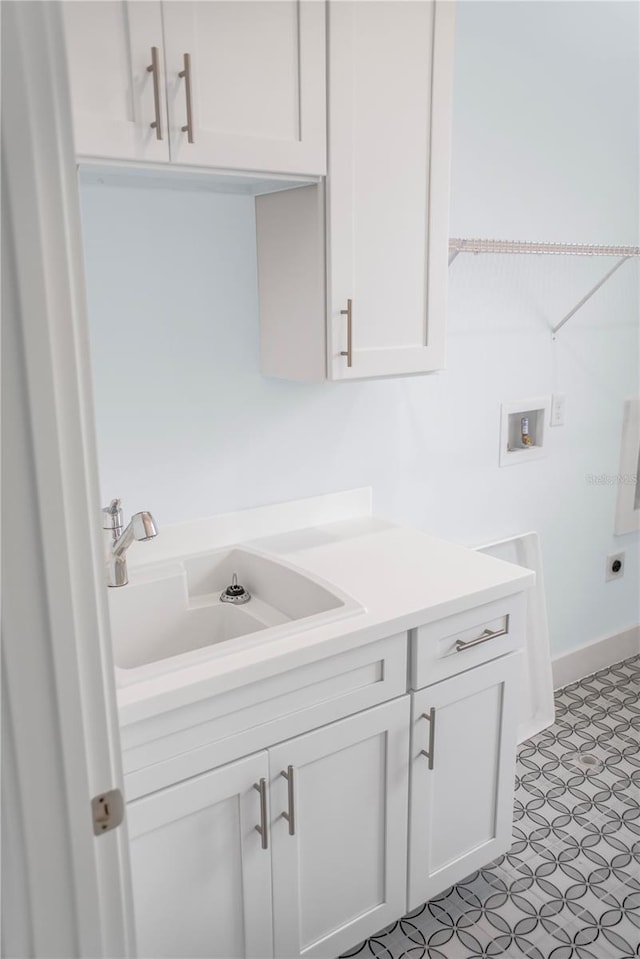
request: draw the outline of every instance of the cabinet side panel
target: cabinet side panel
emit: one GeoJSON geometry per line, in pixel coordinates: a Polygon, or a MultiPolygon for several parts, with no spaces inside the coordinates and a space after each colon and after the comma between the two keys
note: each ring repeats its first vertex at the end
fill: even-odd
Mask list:
{"type": "Polygon", "coordinates": [[[264,375],[300,381],[323,381],[326,377],[326,340],[324,290],[324,208],[323,186],[316,185],[267,195],[256,198],[256,215],[261,353],[261,370],[264,375]]]}

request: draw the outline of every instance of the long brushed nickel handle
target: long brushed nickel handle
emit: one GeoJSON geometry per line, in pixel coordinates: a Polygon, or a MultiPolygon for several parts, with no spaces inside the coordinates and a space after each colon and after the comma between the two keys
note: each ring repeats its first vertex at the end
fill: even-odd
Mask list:
{"type": "Polygon", "coordinates": [[[186,109],[187,115],[187,123],[181,127],[182,131],[187,133],[187,138],[189,143],[194,143],[193,123],[192,102],[191,65],[191,55],[185,52],[183,55],[184,69],[178,73],[179,78],[184,78],[185,82],[186,109]]]}
{"type": "Polygon", "coordinates": [[[295,805],[294,782],[294,770],[293,766],[289,765],[286,772],[282,770],[281,776],[287,780],[288,786],[288,812],[282,814],[289,824],[289,836],[295,835],[295,805]]]}
{"type": "Polygon", "coordinates": [[[494,631],[486,628],[479,637],[465,642],[461,640],[457,640],[455,646],[456,652],[461,652],[465,650],[487,642],[491,640],[508,634],[508,628],[504,628],[494,631]]]}
{"type": "Polygon", "coordinates": [[[267,799],[266,792],[267,786],[265,778],[261,778],[259,783],[253,783],[253,788],[259,792],[260,798],[260,819],[261,823],[259,826],[255,826],[255,830],[261,835],[261,845],[263,850],[268,849],[268,834],[267,811],[267,799]]]}
{"type": "Polygon", "coordinates": [[[155,114],[155,120],[150,123],[150,127],[156,130],[156,140],[162,140],[161,114],[160,101],[159,57],[159,48],[154,46],[151,49],[151,56],[152,60],[151,64],[147,66],[147,72],[152,73],[153,77],[154,110],[155,114]]]}
{"type": "Polygon", "coordinates": [[[421,750],[419,755],[424,755],[428,760],[428,767],[431,771],[434,767],[435,732],[435,726],[436,712],[434,707],[431,707],[428,713],[422,713],[421,717],[429,722],[429,733],[428,750],[421,750]]]}
{"type": "Polygon", "coordinates": [[[347,317],[347,351],[341,351],[340,355],[347,357],[347,367],[352,367],[352,300],[347,298],[347,308],[340,311],[340,314],[347,317]]]}

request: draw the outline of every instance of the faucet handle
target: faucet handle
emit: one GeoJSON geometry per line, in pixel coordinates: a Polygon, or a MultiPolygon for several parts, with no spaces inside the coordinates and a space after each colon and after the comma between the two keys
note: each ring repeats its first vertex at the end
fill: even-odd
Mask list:
{"type": "Polygon", "coordinates": [[[115,497],[108,506],[102,509],[102,517],[103,529],[117,529],[123,527],[123,512],[121,506],[121,500],[115,497]]]}

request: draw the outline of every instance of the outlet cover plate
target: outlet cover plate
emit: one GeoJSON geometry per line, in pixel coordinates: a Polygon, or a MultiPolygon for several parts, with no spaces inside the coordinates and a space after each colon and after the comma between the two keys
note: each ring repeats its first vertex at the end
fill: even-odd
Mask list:
{"type": "Polygon", "coordinates": [[[554,427],[565,426],[566,393],[564,393],[556,393],[552,395],[551,406],[550,426],[554,427]]]}

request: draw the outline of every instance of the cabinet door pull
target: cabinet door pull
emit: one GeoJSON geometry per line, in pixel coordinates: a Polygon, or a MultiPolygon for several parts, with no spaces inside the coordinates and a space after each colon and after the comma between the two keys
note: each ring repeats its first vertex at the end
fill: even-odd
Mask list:
{"type": "Polygon", "coordinates": [[[191,61],[191,55],[184,52],[183,57],[184,66],[183,70],[179,72],[178,76],[185,79],[185,88],[187,123],[181,127],[182,132],[187,132],[188,143],[194,143],[192,105],[191,61]]]}
{"type": "Polygon", "coordinates": [[[465,642],[461,640],[457,640],[455,646],[456,652],[460,652],[491,640],[508,634],[508,628],[501,628],[503,629],[493,631],[489,629],[485,629],[479,637],[465,642]]]}
{"type": "Polygon", "coordinates": [[[435,730],[435,721],[436,715],[435,708],[431,707],[428,713],[422,713],[421,717],[429,722],[429,733],[428,750],[421,749],[420,755],[424,755],[428,760],[428,767],[431,771],[434,767],[435,730]]]}
{"type": "Polygon", "coordinates": [[[284,819],[288,821],[289,825],[289,836],[295,835],[295,811],[294,780],[294,770],[293,766],[289,765],[286,772],[282,770],[281,776],[287,780],[288,786],[288,811],[282,814],[284,819]]]}
{"type": "Polygon", "coordinates": [[[347,308],[340,311],[340,314],[347,317],[347,351],[341,351],[340,356],[347,356],[347,367],[352,367],[352,300],[347,298],[347,308]]]}
{"type": "Polygon", "coordinates": [[[255,826],[255,830],[261,835],[261,845],[264,850],[268,849],[268,835],[267,812],[267,797],[266,792],[267,786],[265,778],[261,778],[259,783],[253,783],[253,788],[259,792],[260,798],[260,819],[261,823],[259,826],[255,826]]]}
{"type": "Polygon", "coordinates": [[[159,77],[159,48],[154,46],[151,49],[151,56],[152,60],[151,64],[147,66],[147,72],[152,73],[153,79],[154,110],[155,114],[155,120],[150,123],[150,127],[156,131],[156,136],[157,140],[163,140],[161,122],[160,96],[159,77]]]}

